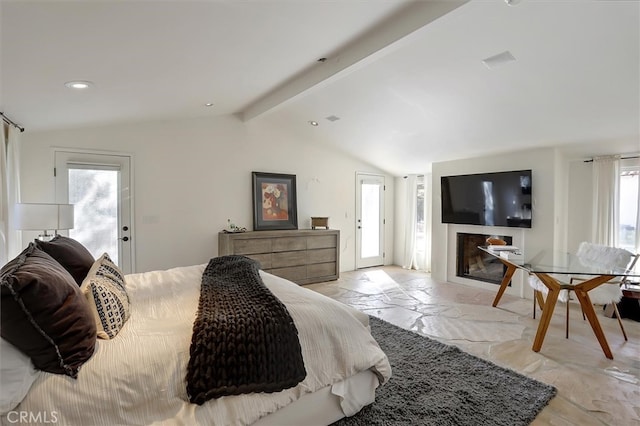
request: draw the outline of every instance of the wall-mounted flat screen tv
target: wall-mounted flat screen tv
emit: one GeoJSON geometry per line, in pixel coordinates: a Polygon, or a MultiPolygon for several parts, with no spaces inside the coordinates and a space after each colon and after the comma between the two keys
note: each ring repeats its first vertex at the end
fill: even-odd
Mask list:
{"type": "Polygon", "coordinates": [[[441,176],[442,223],[511,227],[518,227],[531,228],[532,222],[532,170],[527,170],[448,176],[441,176]]]}

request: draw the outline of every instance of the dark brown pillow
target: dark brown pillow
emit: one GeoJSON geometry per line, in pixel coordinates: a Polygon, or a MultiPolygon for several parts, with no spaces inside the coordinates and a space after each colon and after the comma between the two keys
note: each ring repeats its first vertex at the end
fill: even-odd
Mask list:
{"type": "Polygon", "coordinates": [[[82,244],[75,240],[64,236],[58,235],[48,242],[38,240],[34,241],[38,248],[39,248],[48,254],[67,270],[72,276],[79,287],[87,275],[95,260],[91,254],[82,244]]]}
{"type": "Polygon", "coordinates": [[[1,336],[31,358],[35,367],[48,372],[67,375],[76,378],[81,365],[91,357],[94,351],[96,342],[96,326],[89,304],[69,273],[51,257],[31,243],[19,256],[8,263],[0,270],[1,298],[1,336]]]}

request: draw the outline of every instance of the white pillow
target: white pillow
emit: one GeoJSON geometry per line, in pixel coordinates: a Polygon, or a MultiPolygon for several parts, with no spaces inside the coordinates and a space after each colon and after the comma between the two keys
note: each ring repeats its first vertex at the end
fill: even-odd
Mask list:
{"type": "Polygon", "coordinates": [[[3,415],[12,410],[21,402],[40,373],[40,371],[35,369],[32,364],[30,358],[5,340],[0,338],[0,382],[2,385],[0,389],[0,414],[3,415]]]}

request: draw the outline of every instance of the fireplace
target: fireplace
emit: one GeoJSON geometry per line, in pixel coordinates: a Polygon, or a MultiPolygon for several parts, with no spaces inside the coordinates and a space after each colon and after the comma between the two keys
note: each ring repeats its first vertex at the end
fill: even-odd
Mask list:
{"type": "Polygon", "coordinates": [[[457,238],[456,275],[460,277],[497,284],[501,284],[504,275],[506,271],[506,266],[495,257],[488,254],[478,249],[477,247],[486,245],[486,239],[490,237],[497,237],[505,241],[510,245],[512,244],[512,237],[481,234],[465,233],[456,233],[457,238]]]}

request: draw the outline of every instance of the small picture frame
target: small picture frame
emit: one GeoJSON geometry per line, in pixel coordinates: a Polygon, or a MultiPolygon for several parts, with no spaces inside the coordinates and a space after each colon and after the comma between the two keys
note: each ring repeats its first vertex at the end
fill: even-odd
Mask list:
{"type": "Polygon", "coordinates": [[[266,230],[277,230],[298,229],[297,216],[296,175],[259,172],[252,172],[253,206],[254,213],[253,218],[253,226],[255,231],[266,230]]]}

